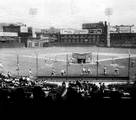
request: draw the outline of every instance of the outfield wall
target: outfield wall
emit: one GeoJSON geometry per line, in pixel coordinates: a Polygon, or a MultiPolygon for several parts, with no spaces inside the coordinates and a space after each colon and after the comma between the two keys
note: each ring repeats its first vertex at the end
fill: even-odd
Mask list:
{"type": "Polygon", "coordinates": [[[0,48],[21,48],[25,46],[24,43],[12,42],[11,43],[5,42],[0,42],[0,48]]]}

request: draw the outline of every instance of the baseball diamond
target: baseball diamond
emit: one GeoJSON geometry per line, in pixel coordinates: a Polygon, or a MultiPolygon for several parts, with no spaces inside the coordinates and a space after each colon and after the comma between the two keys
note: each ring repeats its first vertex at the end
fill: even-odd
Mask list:
{"type": "Polygon", "coordinates": [[[12,48],[1,49],[0,54],[1,57],[0,62],[2,67],[1,68],[1,72],[10,72],[12,75],[17,76],[29,76],[29,69],[31,69],[32,75],[35,76],[51,76],[52,71],[54,71],[54,76],[61,76],[61,72],[63,69],[64,73],[65,71],[64,76],[84,76],[97,77],[95,76],[104,77],[127,77],[129,76],[133,81],[135,78],[136,56],[136,52],[134,49],[120,48],[111,48],[91,47],[49,47],[45,48],[12,48]],[[88,62],[84,63],[78,63],[71,60],[73,60],[72,55],[74,53],[91,53],[91,55],[92,59],[88,62]],[[106,65],[106,70],[104,74],[104,68],[106,65]],[[132,67],[131,63],[134,63],[132,67]],[[85,72],[82,71],[84,68],[85,72]],[[89,73],[86,71],[89,70],[89,73]],[[115,70],[118,69],[118,71],[115,70]]]}

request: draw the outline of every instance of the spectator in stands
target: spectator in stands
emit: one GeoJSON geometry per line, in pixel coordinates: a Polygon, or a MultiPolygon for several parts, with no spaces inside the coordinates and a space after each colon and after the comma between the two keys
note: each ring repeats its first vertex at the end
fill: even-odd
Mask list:
{"type": "Polygon", "coordinates": [[[45,94],[40,86],[35,86],[33,89],[33,95],[34,103],[38,104],[36,103],[40,104],[43,104],[45,99],[45,94]]]}
{"type": "Polygon", "coordinates": [[[63,80],[62,85],[62,87],[66,88],[66,84],[63,80]]]}
{"type": "Polygon", "coordinates": [[[11,79],[11,73],[8,71],[7,75],[9,79],[10,77],[11,79]]]}
{"type": "Polygon", "coordinates": [[[6,75],[2,72],[0,75],[1,78],[4,79],[6,78],[6,75]]]}
{"type": "Polygon", "coordinates": [[[20,86],[21,84],[22,86],[23,79],[22,75],[19,79],[20,86]]]}
{"type": "Polygon", "coordinates": [[[100,90],[103,94],[106,87],[104,83],[100,84],[100,90]]]}
{"type": "Polygon", "coordinates": [[[71,86],[72,82],[71,84],[71,81],[68,82],[68,87],[71,86]]]}
{"type": "Polygon", "coordinates": [[[79,103],[80,102],[82,98],[81,94],[76,91],[75,89],[70,86],[69,88],[68,86],[66,97],[67,95],[67,101],[71,103],[71,102],[74,103],[72,102],[76,103],[79,103]]]}
{"type": "Polygon", "coordinates": [[[76,81],[76,86],[80,87],[81,89],[81,84],[79,80],[76,81]]]}
{"type": "Polygon", "coordinates": [[[14,102],[14,103],[19,105],[23,105],[25,101],[25,96],[24,89],[20,87],[20,88],[15,89],[13,96],[14,102]]]}

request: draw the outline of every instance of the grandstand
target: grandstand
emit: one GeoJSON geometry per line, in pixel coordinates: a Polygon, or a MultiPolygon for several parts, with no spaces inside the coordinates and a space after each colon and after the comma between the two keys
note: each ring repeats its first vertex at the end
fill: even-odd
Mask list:
{"type": "Polygon", "coordinates": [[[53,82],[52,83],[48,82],[45,80],[31,80],[26,77],[22,77],[18,78],[10,76],[7,76],[3,74],[0,74],[0,104],[2,111],[3,113],[3,111],[7,113],[15,112],[19,110],[19,112],[27,113],[30,112],[34,113],[34,110],[36,113],[40,112],[41,114],[41,110],[45,109],[44,112],[46,111],[49,112],[49,109],[58,110],[61,106],[62,105],[63,110],[69,108],[73,106],[77,108],[78,107],[84,106],[86,108],[84,109],[90,108],[90,107],[94,109],[95,108],[104,107],[107,105],[111,105],[108,107],[113,107],[113,105],[118,105],[118,107],[121,107],[125,105],[134,105],[136,96],[135,95],[136,86],[135,83],[115,83],[105,84],[104,82],[100,82],[96,84],[95,82],[87,81],[82,81],[78,80],[70,81],[66,84],[64,81],[59,85],[53,82]],[[23,112],[24,108],[26,110],[23,112]],[[39,108],[41,109],[36,109],[39,108]]]}

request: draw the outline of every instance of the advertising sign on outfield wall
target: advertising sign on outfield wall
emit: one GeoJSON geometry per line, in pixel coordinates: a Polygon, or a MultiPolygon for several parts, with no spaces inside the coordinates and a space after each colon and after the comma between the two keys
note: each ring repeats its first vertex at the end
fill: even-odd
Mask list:
{"type": "Polygon", "coordinates": [[[10,37],[14,36],[12,37],[18,36],[18,33],[10,32],[0,32],[0,36],[12,36],[10,37]]]}
{"type": "Polygon", "coordinates": [[[28,28],[24,26],[21,26],[21,32],[23,33],[27,33],[28,32],[28,28]]]}
{"type": "Polygon", "coordinates": [[[131,27],[129,26],[122,26],[118,27],[119,34],[120,33],[130,33],[131,31],[131,27]]]}

